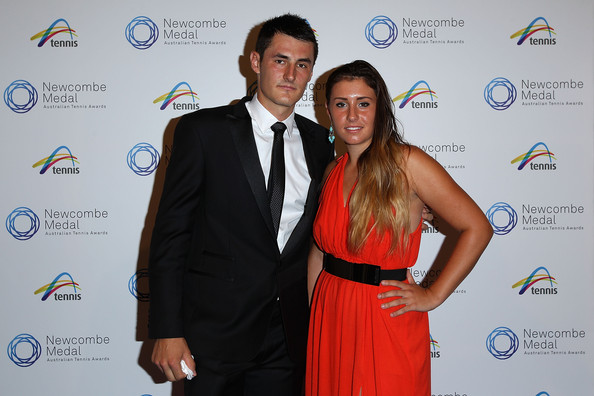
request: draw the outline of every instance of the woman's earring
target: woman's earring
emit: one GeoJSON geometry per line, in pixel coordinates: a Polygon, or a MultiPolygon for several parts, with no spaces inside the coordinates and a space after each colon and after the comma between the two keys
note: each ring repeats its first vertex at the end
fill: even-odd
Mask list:
{"type": "Polygon", "coordinates": [[[329,131],[328,139],[330,143],[334,143],[335,137],[334,131],[332,126],[330,126],[329,131]]]}

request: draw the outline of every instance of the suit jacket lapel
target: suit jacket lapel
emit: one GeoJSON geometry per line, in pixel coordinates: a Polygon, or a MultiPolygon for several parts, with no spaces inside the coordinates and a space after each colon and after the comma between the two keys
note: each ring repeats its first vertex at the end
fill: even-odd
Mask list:
{"type": "Polygon", "coordinates": [[[230,130],[241,162],[247,179],[259,209],[267,226],[274,236],[274,230],[269,206],[264,177],[261,166],[253,133],[252,122],[244,103],[251,98],[246,97],[233,107],[233,112],[227,116],[231,123],[230,130]]]}

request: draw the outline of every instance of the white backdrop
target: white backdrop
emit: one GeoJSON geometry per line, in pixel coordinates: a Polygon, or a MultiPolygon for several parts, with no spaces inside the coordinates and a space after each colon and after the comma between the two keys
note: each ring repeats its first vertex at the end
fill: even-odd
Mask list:
{"type": "MultiPolygon", "coordinates": [[[[296,111],[329,126],[323,108],[324,82],[330,68],[355,59],[366,59],[377,67],[386,80],[407,139],[434,156],[471,195],[490,218],[497,233],[472,274],[442,306],[430,314],[433,395],[473,395],[561,396],[590,394],[594,386],[594,257],[593,250],[594,162],[593,79],[594,53],[594,4],[589,0],[501,1],[484,5],[469,0],[410,2],[396,1],[338,2],[302,1],[297,5],[265,0],[202,3],[193,1],[91,2],[34,0],[5,5],[0,16],[1,52],[0,84],[4,101],[0,105],[2,188],[0,210],[6,225],[1,233],[0,344],[0,394],[5,395],[179,395],[180,385],[166,384],[149,362],[151,346],[146,329],[148,286],[146,270],[148,246],[175,123],[181,115],[194,109],[223,105],[246,95],[255,79],[246,60],[255,38],[252,28],[263,20],[290,11],[306,17],[318,35],[320,53],[313,79],[296,111]]],[[[439,224],[425,233],[414,277],[425,285],[433,280],[453,240],[446,224],[439,224]]]]}

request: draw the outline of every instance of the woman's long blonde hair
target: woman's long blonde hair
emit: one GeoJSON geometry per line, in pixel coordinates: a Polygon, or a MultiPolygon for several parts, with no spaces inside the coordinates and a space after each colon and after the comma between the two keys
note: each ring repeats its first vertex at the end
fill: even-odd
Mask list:
{"type": "Polygon", "coordinates": [[[361,250],[371,233],[375,232],[378,237],[383,238],[387,235],[391,237],[391,253],[400,250],[408,242],[409,218],[409,185],[403,168],[404,158],[408,153],[409,146],[398,131],[392,102],[386,84],[377,70],[366,61],[359,60],[341,66],[332,72],[328,79],[326,87],[326,99],[329,104],[333,86],[340,81],[347,80],[362,79],[375,92],[377,99],[373,134],[370,146],[362,153],[358,160],[358,181],[350,197],[349,210],[348,248],[355,253],[361,250]]]}

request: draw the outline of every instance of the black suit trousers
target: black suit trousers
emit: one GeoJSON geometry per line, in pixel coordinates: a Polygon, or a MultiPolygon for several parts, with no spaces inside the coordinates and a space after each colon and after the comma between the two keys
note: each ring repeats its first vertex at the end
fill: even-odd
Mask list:
{"type": "Polygon", "coordinates": [[[297,365],[289,358],[279,305],[276,303],[265,341],[255,358],[247,362],[227,362],[210,358],[196,358],[197,374],[195,379],[185,381],[185,396],[302,396],[304,372],[304,365],[297,365]]]}

